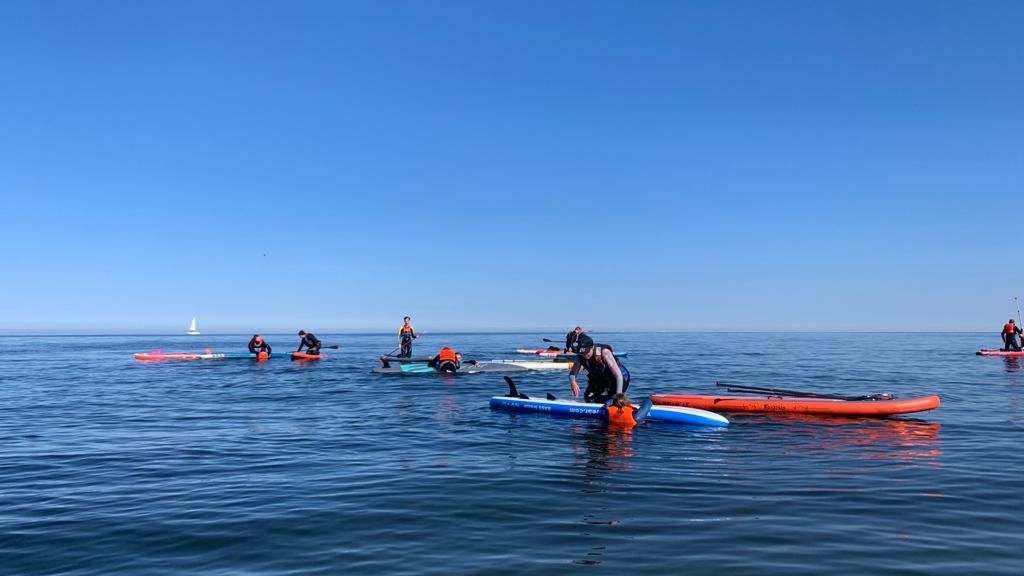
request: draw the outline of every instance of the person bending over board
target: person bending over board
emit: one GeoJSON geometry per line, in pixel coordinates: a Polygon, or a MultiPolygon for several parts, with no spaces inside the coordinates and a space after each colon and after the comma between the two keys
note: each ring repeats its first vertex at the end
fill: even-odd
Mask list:
{"type": "Polygon", "coordinates": [[[307,354],[314,355],[320,355],[321,341],[313,334],[301,330],[297,333],[300,338],[300,343],[296,352],[302,352],[303,346],[307,347],[307,354]]]}
{"type": "Polygon", "coordinates": [[[590,403],[605,403],[617,393],[624,393],[628,388],[630,381],[630,375],[626,367],[618,362],[611,347],[603,344],[595,344],[591,338],[585,334],[580,334],[576,340],[577,354],[569,374],[570,385],[573,396],[579,396],[579,387],[576,381],[576,376],[582,368],[588,372],[588,385],[583,396],[584,401],[590,403]]]}
{"type": "Polygon", "coordinates": [[[1012,317],[1004,326],[1001,334],[1004,344],[1003,351],[1020,351],[1021,347],[1017,341],[1017,334],[1022,334],[1022,329],[1016,325],[1012,317]]]}
{"type": "Polygon", "coordinates": [[[616,428],[629,429],[643,422],[653,405],[652,401],[648,399],[644,401],[640,408],[634,408],[630,403],[628,397],[625,393],[616,393],[612,399],[607,402],[604,408],[609,426],[616,428]]]}
{"type": "Polygon", "coordinates": [[[398,332],[398,342],[400,350],[398,357],[410,358],[412,355],[412,341],[417,338],[414,329],[410,324],[411,318],[408,316],[404,316],[403,323],[398,332]]]}
{"type": "Polygon", "coordinates": [[[263,357],[263,353],[269,356],[273,349],[263,340],[262,335],[256,334],[251,339],[248,344],[248,349],[250,353],[257,354],[258,357],[263,357]]]}
{"type": "MultiPolygon", "coordinates": [[[[454,374],[461,368],[462,358],[462,354],[453,350],[448,347],[443,347],[436,356],[428,362],[428,366],[435,369],[439,372],[454,374]]],[[[467,362],[475,366],[480,364],[476,361],[472,360],[467,362]]]]}
{"type": "Polygon", "coordinates": [[[564,353],[576,352],[576,344],[578,337],[584,333],[583,327],[577,326],[566,335],[564,353]]]}

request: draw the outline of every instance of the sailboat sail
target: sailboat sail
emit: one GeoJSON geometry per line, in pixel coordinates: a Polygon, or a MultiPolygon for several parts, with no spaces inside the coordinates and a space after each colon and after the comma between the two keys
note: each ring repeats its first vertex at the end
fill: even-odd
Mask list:
{"type": "Polygon", "coordinates": [[[195,315],[192,320],[188,331],[187,332],[188,335],[199,335],[200,333],[197,327],[197,320],[195,315]]]}

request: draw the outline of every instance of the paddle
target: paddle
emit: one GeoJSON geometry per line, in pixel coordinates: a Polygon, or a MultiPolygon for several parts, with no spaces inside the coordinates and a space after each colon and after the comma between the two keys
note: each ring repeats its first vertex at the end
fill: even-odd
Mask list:
{"type": "Polygon", "coordinates": [[[860,401],[869,400],[873,401],[894,399],[894,396],[887,394],[879,394],[860,396],[847,396],[832,394],[822,394],[781,389],[759,387],[722,383],[716,382],[716,387],[726,388],[730,392],[753,394],[763,394],[809,398],[817,398],[850,401],[860,401]]]}

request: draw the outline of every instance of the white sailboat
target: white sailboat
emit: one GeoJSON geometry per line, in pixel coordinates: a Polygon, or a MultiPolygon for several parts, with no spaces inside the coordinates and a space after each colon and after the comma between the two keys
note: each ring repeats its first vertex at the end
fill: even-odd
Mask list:
{"type": "Polygon", "coordinates": [[[187,335],[200,335],[200,331],[197,328],[197,320],[195,315],[191,322],[191,324],[187,332],[187,335]]]}

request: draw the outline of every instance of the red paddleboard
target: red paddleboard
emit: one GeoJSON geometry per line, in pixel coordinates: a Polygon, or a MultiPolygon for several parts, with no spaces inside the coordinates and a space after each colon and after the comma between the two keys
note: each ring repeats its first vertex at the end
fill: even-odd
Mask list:
{"type": "Polygon", "coordinates": [[[881,416],[910,413],[931,410],[940,406],[940,399],[937,395],[908,399],[874,400],[844,400],[817,398],[804,398],[769,396],[722,396],[700,395],[655,395],[650,398],[656,404],[673,405],[722,412],[739,412],[758,413],[775,412],[854,416],[881,416]]]}

